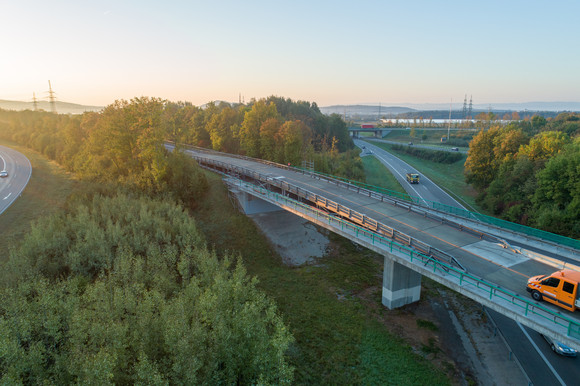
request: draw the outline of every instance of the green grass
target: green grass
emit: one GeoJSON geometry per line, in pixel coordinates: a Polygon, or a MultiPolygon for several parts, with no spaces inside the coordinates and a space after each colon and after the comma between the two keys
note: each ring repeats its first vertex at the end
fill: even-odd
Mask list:
{"type": "MultiPolygon", "coordinates": [[[[276,301],[281,314],[296,340],[288,352],[291,364],[296,367],[295,384],[449,384],[448,378],[428,361],[413,352],[409,346],[391,333],[377,321],[377,313],[383,315],[388,311],[382,307],[380,290],[382,263],[381,257],[338,236],[330,234],[334,252],[317,261],[316,265],[288,267],[272,249],[269,243],[249,218],[235,211],[229,201],[227,191],[218,176],[208,173],[211,188],[194,213],[198,225],[211,246],[220,253],[231,251],[241,256],[249,274],[258,278],[262,289],[276,301]],[[373,286],[378,288],[366,298],[360,295],[373,286]],[[373,306],[373,312],[369,312],[369,305],[373,306]]],[[[64,207],[70,195],[90,189],[89,185],[75,181],[53,162],[47,161],[42,155],[10,143],[2,142],[26,155],[32,163],[33,173],[30,181],[22,196],[0,216],[0,230],[3,234],[1,259],[6,259],[8,246],[15,244],[29,231],[31,222],[44,215],[53,213],[64,207]]]]}
{"type": "Polygon", "coordinates": [[[53,213],[61,209],[64,205],[68,196],[72,193],[75,187],[75,183],[66,172],[55,163],[48,160],[43,156],[31,150],[3,139],[0,144],[18,151],[25,155],[30,160],[32,167],[32,174],[29,182],[22,194],[16,201],[0,215],[0,258],[0,262],[7,260],[10,248],[18,243],[30,229],[31,222],[42,216],[53,213]]]}
{"type": "Polygon", "coordinates": [[[456,199],[470,210],[475,211],[482,212],[482,209],[476,204],[475,200],[477,193],[472,187],[465,182],[464,171],[465,156],[459,161],[452,164],[442,164],[417,158],[404,153],[396,152],[392,150],[391,145],[383,143],[375,142],[374,144],[395,155],[415,168],[445,190],[449,194],[456,199]]]}
{"type": "Polygon", "coordinates": [[[378,160],[372,156],[364,156],[366,157],[361,157],[366,175],[366,183],[375,186],[398,192],[402,194],[406,194],[405,190],[389,170],[378,160]]]}
{"type": "MultiPolygon", "coordinates": [[[[415,144],[419,144],[439,146],[457,147],[457,145],[441,142],[441,137],[447,137],[448,131],[445,129],[438,130],[430,129],[426,130],[420,129],[415,129],[415,137],[411,137],[411,130],[393,129],[383,139],[391,141],[400,142],[404,144],[411,142],[415,144]]],[[[449,133],[451,141],[458,140],[463,140],[467,142],[476,134],[476,130],[453,130],[449,133]]],[[[467,150],[468,148],[464,146],[459,146],[462,150],[467,150]]]]}
{"type": "Polygon", "coordinates": [[[329,234],[331,244],[335,246],[327,256],[317,260],[316,264],[293,267],[284,266],[281,258],[270,246],[265,237],[248,217],[235,211],[228,202],[227,192],[219,177],[208,173],[210,190],[194,214],[200,230],[205,234],[209,244],[220,253],[227,251],[239,251],[249,274],[258,278],[262,289],[275,300],[284,319],[296,340],[289,351],[290,362],[296,368],[295,384],[449,384],[448,380],[442,372],[416,354],[403,342],[389,332],[386,327],[376,321],[378,313],[388,312],[381,304],[380,285],[382,278],[382,257],[333,234],[329,234]],[[360,295],[374,286],[375,290],[369,297],[360,295]],[[378,311],[368,312],[370,306],[378,311]]]}
{"type": "MultiPolygon", "coordinates": [[[[363,373],[360,384],[367,385],[417,385],[421,384],[438,385],[450,384],[447,380],[441,377],[440,373],[431,371],[429,362],[422,357],[416,356],[413,363],[408,362],[407,353],[408,347],[399,338],[383,334],[381,325],[374,323],[369,323],[364,330],[362,338],[361,353],[361,366],[363,373]]],[[[432,352],[437,350],[436,346],[430,345],[428,347],[432,352]]]]}

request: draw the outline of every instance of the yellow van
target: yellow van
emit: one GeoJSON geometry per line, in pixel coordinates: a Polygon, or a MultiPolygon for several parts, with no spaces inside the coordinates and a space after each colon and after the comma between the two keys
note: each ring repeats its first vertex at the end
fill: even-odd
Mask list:
{"type": "Polygon", "coordinates": [[[580,272],[569,270],[563,270],[552,273],[550,276],[540,275],[529,278],[526,290],[531,293],[532,298],[537,301],[544,300],[559,306],[570,311],[574,311],[580,308],[580,302],[578,289],[580,281],[580,272]]]}

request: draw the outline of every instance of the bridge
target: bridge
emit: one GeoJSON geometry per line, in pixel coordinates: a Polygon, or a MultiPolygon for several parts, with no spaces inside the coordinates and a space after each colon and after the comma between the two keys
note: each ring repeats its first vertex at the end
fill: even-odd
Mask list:
{"type": "Polygon", "coordinates": [[[334,178],[271,162],[195,148],[186,148],[186,153],[192,156],[203,167],[222,174],[231,191],[235,193],[246,212],[266,211],[279,208],[284,209],[351,240],[384,256],[382,303],[390,310],[419,300],[422,276],[428,277],[488,307],[541,333],[551,336],[572,347],[580,349],[580,316],[549,304],[535,302],[525,290],[528,277],[539,274],[547,274],[564,267],[575,267],[569,263],[546,257],[537,251],[547,250],[580,262],[580,249],[576,240],[566,239],[568,243],[542,239],[533,234],[526,234],[516,227],[510,228],[501,223],[486,222],[476,216],[469,216],[439,207],[434,202],[431,207],[334,178]],[[528,245],[526,249],[515,248],[502,236],[528,245]]]}
{"type": "Polygon", "coordinates": [[[375,138],[383,138],[383,137],[386,133],[387,132],[391,131],[392,129],[383,128],[371,127],[363,127],[357,126],[359,127],[350,127],[349,126],[348,131],[351,137],[355,138],[359,138],[361,132],[368,133],[373,133],[375,138]]]}

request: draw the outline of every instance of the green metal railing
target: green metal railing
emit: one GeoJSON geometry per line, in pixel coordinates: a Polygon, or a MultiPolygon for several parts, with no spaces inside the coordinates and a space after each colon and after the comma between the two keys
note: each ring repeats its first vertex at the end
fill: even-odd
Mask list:
{"type": "Polygon", "coordinates": [[[425,199],[371,185],[361,182],[320,172],[311,171],[298,167],[288,166],[264,160],[232,154],[218,152],[210,149],[201,148],[189,145],[180,144],[185,147],[208,153],[221,154],[231,157],[250,160],[285,169],[298,171],[304,174],[318,175],[330,180],[334,180],[369,190],[397,199],[412,202],[420,206],[426,206],[433,209],[460,217],[481,222],[493,226],[498,227],[525,235],[561,245],[580,250],[580,240],[574,239],[515,223],[490,216],[473,212],[463,209],[425,199]]]}
{"type": "Polygon", "coordinates": [[[459,208],[410,195],[397,192],[372,185],[320,172],[306,171],[300,168],[294,168],[306,172],[321,175],[328,179],[333,179],[380,193],[387,196],[412,202],[420,206],[426,206],[433,209],[468,219],[477,221],[519,233],[576,249],[580,251],[580,240],[570,238],[545,231],[482,214],[469,211],[465,209],[459,208]]]}
{"type": "Polygon", "coordinates": [[[502,305],[508,310],[513,311],[517,309],[522,316],[536,315],[567,330],[566,335],[576,339],[580,339],[580,322],[574,320],[535,303],[505,289],[501,288],[474,275],[463,271],[451,265],[411,249],[391,239],[324,212],[316,208],[282,195],[233,177],[230,177],[237,185],[257,194],[267,201],[290,208],[318,221],[323,222],[329,226],[349,234],[356,239],[363,240],[375,246],[386,248],[390,253],[397,252],[422,269],[426,268],[439,277],[442,282],[450,281],[466,289],[470,292],[480,297],[484,294],[491,302],[494,298],[500,299],[507,303],[502,305]]]}

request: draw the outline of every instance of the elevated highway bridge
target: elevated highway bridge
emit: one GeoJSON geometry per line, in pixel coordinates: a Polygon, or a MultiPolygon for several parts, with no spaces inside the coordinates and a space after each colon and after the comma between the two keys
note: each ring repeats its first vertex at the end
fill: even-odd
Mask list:
{"type": "Polygon", "coordinates": [[[512,229],[503,231],[501,226],[484,224],[474,218],[464,218],[436,209],[367,189],[336,179],[280,164],[196,148],[181,149],[193,157],[203,167],[223,174],[231,190],[236,192],[248,206],[255,201],[266,202],[291,212],[383,255],[384,259],[383,288],[383,304],[389,308],[395,308],[419,300],[421,277],[426,276],[541,333],[551,336],[574,348],[580,349],[580,312],[572,313],[546,303],[535,302],[525,290],[528,277],[539,274],[548,274],[558,269],[558,264],[575,266],[552,258],[536,259],[533,254],[541,256],[540,250],[558,250],[574,261],[580,254],[574,244],[561,246],[551,241],[547,243],[533,236],[520,234],[512,229]],[[497,234],[507,234],[521,245],[529,243],[534,251],[531,255],[513,247],[497,234]]]}

